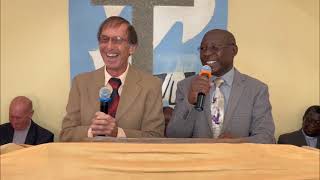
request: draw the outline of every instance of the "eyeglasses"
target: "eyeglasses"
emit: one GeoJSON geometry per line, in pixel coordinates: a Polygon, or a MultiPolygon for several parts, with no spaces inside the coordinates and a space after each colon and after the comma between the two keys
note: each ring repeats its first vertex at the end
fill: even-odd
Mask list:
{"type": "Polygon", "coordinates": [[[222,46],[215,46],[217,45],[209,46],[201,46],[197,48],[198,51],[203,52],[209,50],[211,52],[220,52],[225,48],[230,47],[228,46],[232,46],[235,44],[231,43],[233,44],[229,44],[222,46]]]}
{"type": "Polygon", "coordinates": [[[318,117],[317,119],[313,117],[309,116],[307,117],[305,117],[304,122],[310,124],[310,123],[318,125],[320,125],[320,120],[318,117]]]}
{"type": "Polygon", "coordinates": [[[126,41],[128,41],[128,40],[119,36],[110,37],[108,36],[101,35],[99,39],[99,43],[101,43],[105,44],[109,43],[110,40],[112,44],[120,45],[121,44],[126,41]]]}

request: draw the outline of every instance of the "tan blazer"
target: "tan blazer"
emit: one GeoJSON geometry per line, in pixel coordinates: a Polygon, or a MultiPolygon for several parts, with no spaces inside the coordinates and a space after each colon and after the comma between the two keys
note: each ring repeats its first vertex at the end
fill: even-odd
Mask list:
{"type": "MultiPolygon", "coordinates": [[[[119,127],[123,129],[127,137],[163,137],[164,129],[164,118],[162,108],[161,84],[159,79],[130,66],[125,80],[116,115],[116,119],[119,127]]],[[[66,109],[67,113],[62,122],[62,130],[60,134],[60,141],[81,141],[87,137],[88,130],[95,113],[100,110],[99,91],[105,82],[104,67],[99,69],[92,72],[84,73],[76,76],[72,82],[72,86],[69,95],[68,103],[66,109]]]]}

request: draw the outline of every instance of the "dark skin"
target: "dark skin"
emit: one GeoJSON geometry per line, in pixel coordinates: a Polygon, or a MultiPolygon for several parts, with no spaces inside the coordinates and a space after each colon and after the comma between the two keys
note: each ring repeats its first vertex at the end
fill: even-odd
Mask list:
{"type": "MultiPolygon", "coordinates": [[[[234,57],[238,53],[238,48],[236,44],[234,36],[230,32],[223,30],[215,29],[206,33],[202,40],[200,47],[200,57],[202,65],[208,65],[212,68],[211,74],[218,77],[222,76],[232,69],[234,57]]],[[[192,81],[190,89],[188,96],[188,100],[190,104],[195,104],[197,100],[197,95],[201,92],[206,95],[210,92],[211,83],[207,77],[203,76],[196,76],[192,81]]],[[[225,133],[221,134],[219,138],[235,138],[231,134],[225,133]]]]}
{"type": "Polygon", "coordinates": [[[168,106],[164,107],[163,106],[163,111],[165,119],[165,125],[167,126],[171,118],[173,112],[173,108],[172,108],[168,106]]]}
{"type": "MultiPolygon", "coordinates": [[[[210,31],[206,33],[202,40],[200,48],[201,48],[200,53],[200,58],[203,65],[209,65],[212,70],[211,74],[218,77],[222,76],[233,68],[233,60],[238,51],[238,48],[235,43],[235,40],[232,34],[227,31],[223,30],[219,30],[215,29],[210,31]],[[213,64],[207,62],[214,62],[213,64]]],[[[211,85],[208,78],[204,76],[196,76],[192,81],[191,86],[188,97],[189,104],[195,104],[197,97],[198,93],[201,92],[207,95],[209,92],[211,85]]]]}
{"type": "Polygon", "coordinates": [[[163,107],[163,111],[165,119],[165,137],[166,135],[166,129],[172,116],[173,110],[174,109],[168,106],[164,106],[166,107],[163,107]]]}
{"type": "Polygon", "coordinates": [[[315,137],[320,135],[320,115],[319,113],[311,112],[303,119],[303,123],[302,127],[305,134],[312,137],[315,137]]]}

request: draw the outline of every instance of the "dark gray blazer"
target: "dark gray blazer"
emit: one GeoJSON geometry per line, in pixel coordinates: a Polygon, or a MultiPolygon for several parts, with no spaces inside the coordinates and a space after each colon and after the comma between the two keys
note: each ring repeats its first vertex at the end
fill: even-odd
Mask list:
{"type": "MultiPolygon", "coordinates": [[[[25,142],[25,144],[36,145],[46,143],[53,142],[54,138],[54,134],[47,130],[43,128],[34,122],[32,120],[31,123],[25,142]]],[[[14,130],[10,123],[7,123],[0,125],[0,145],[11,143],[13,139],[14,131],[14,130]]]]}
{"type": "MultiPolygon", "coordinates": [[[[250,142],[257,143],[275,143],[274,133],[275,129],[274,123],[271,111],[272,108],[269,99],[268,86],[260,81],[241,73],[235,69],[233,84],[231,90],[227,109],[226,111],[222,133],[229,133],[237,137],[243,137],[250,142]]],[[[191,104],[188,103],[188,94],[191,82],[195,75],[179,82],[178,85],[176,95],[176,106],[171,120],[168,126],[167,133],[168,137],[183,138],[195,137],[198,138],[213,138],[210,105],[210,95],[206,96],[204,104],[204,111],[200,112],[196,111],[191,104]]]]}
{"type": "MultiPolygon", "coordinates": [[[[308,146],[305,138],[303,134],[302,129],[298,130],[293,132],[280,135],[278,140],[278,144],[289,144],[297,146],[308,146]]],[[[319,150],[320,148],[320,135],[317,139],[317,144],[316,146],[319,150]]]]}

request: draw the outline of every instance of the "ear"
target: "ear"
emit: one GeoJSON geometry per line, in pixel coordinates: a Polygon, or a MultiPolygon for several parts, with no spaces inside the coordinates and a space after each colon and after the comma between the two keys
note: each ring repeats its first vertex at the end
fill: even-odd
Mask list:
{"type": "Polygon", "coordinates": [[[233,52],[234,56],[236,56],[238,52],[238,47],[235,43],[235,45],[233,45],[233,52]]]}
{"type": "Polygon", "coordinates": [[[32,110],[29,114],[29,118],[32,119],[34,112],[34,110],[32,110]]]}
{"type": "Polygon", "coordinates": [[[135,51],[137,47],[137,45],[135,45],[129,44],[129,52],[131,56],[135,51]]]}

